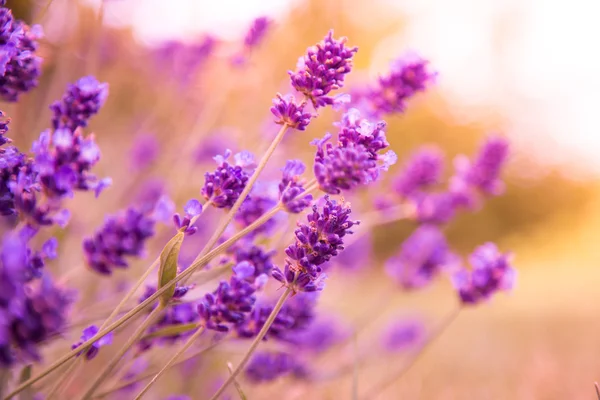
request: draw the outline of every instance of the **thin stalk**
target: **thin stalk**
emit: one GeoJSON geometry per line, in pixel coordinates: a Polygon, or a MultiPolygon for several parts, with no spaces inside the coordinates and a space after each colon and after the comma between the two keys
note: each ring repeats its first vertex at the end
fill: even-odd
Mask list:
{"type": "MultiPolygon", "coordinates": [[[[155,371],[146,373],[125,382],[122,382],[116,386],[106,390],[94,396],[94,399],[102,398],[113,393],[117,391],[128,387],[134,384],[149,378],[153,377],[159,371],[155,371]]],[[[215,342],[204,348],[195,352],[172,364],[171,367],[178,365],[198,356],[215,347],[222,342],[221,340],[215,342]]]]}
{"type": "Polygon", "coordinates": [[[452,311],[422,345],[414,351],[406,363],[402,367],[402,368],[391,376],[372,387],[360,398],[364,400],[373,398],[379,394],[403,376],[419,359],[424,353],[447,329],[457,317],[462,308],[458,307],[452,311]]]}
{"type": "Polygon", "coordinates": [[[68,380],[70,375],[75,369],[78,365],[80,360],[78,359],[74,359],[65,371],[57,380],[55,384],[48,393],[46,397],[47,400],[51,400],[55,394],[59,393],[58,392],[68,380]]]}
{"type": "Polygon", "coordinates": [[[9,399],[22,391],[29,386],[45,377],[61,366],[70,359],[74,357],[81,351],[86,349],[98,340],[126,323],[144,309],[155,302],[158,297],[168,290],[174,285],[194,273],[196,269],[207,264],[212,259],[230,247],[247,234],[261,226],[278,212],[283,209],[281,204],[279,203],[247,227],[241,230],[193,264],[175,278],[156,291],[155,293],[104,329],[99,331],[96,335],[85,342],[78,348],[69,352],[57,360],[39,374],[22,383],[10,393],[9,393],[5,399],[9,399]]]}
{"type": "Polygon", "coordinates": [[[124,355],[129,349],[143,334],[147,328],[151,325],[164,309],[164,306],[158,305],[147,317],[130,337],[127,341],[98,375],[83,396],[83,400],[89,400],[97,389],[111,373],[116,365],[119,363],[124,355]]]}
{"type": "Polygon", "coordinates": [[[229,224],[232,220],[251,190],[254,184],[265,167],[272,154],[283,138],[288,128],[288,124],[284,124],[281,128],[261,159],[254,172],[248,180],[242,192],[232,207],[227,214],[225,218],[223,218],[211,237],[208,241],[203,249],[195,259],[193,263],[197,262],[207,254],[217,242],[229,224]]]}
{"type": "Polygon", "coordinates": [[[217,391],[209,400],[216,400],[235,379],[242,370],[268,331],[285,302],[288,297],[292,293],[292,289],[288,287],[279,299],[268,318],[242,359],[237,366],[231,373],[227,379],[217,391]]]}
{"type": "Polygon", "coordinates": [[[200,326],[196,331],[176,353],[169,360],[163,367],[152,379],[138,394],[135,398],[135,400],[139,400],[162,375],[168,369],[174,364],[177,360],[196,340],[204,331],[204,326],[200,326]]]}

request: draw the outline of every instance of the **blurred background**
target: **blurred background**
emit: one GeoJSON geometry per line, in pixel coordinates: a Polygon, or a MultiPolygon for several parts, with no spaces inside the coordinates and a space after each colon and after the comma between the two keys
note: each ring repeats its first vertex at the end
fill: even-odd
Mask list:
{"type": "MultiPolygon", "coordinates": [[[[507,193],[488,202],[480,213],[462,215],[445,230],[454,248],[463,255],[487,240],[513,251],[519,275],[516,289],[510,296],[498,296],[491,304],[466,311],[403,378],[378,395],[381,399],[594,399],[593,381],[600,380],[600,284],[598,235],[600,231],[600,133],[596,131],[598,114],[595,104],[600,96],[600,61],[595,40],[600,34],[600,3],[584,0],[566,2],[535,0],[370,0],[255,0],[210,2],[202,0],[79,0],[8,0],[8,5],[19,18],[42,25],[46,35],[41,47],[45,70],[39,88],[3,110],[12,118],[12,138],[25,149],[49,123],[48,104],[61,96],[66,84],[91,73],[111,85],[106,107],[90,123],[104,155],[97,175],[113,177],[114,185],[96,202],[84,196],[72,200],[76,215],[69,231],[88,236],[101,222],[104,215],[125,207],[148,180],[161,178],[178,206],[191,197],[198,197],[204,174],[212,166],[210,157],[228,148],[237,151],[247,149],[260,154],[274,135],[269,110],[275,92],[290,92],[288,74],[307,47],[319,41],[331,27],[359,48],[348,86],[367,83],[388,70],[389,62],[412,51],[429,60],[439,74],[435,87],[411,101],[406,114],[388,119],[388,139],[401,158],[425,142],[437,144],[447,152],[448,169],[455,154],[472,154],[486,133],[499,132],[511,139],[513,154],[505,174],[507,193]],[[237,64],[231,61],[243,53],[242,40],[253,18],[267,16],[274,21],[263,42],[237,64]]],[[[351,325],[372,306],[383,309],[371,332],[389,316],[422,312],[433,322],[443,318],[455,300],[450,285],[444,281],[414,295],[399,294],[379,299],[391,286],[378,264],[342,281],[330,278],[322,307],[346,316],[351,325]]],[[[352,375],[347,374],[310,387],[278,382],[271,387],[247,388],[248,398],[294,398],[351,399],[352,375]]],[[[83,297],[112,292],[115,281],[100,280],[88,270],[73,275],[71,267],[82,263],[80,242],[61,249],[65,262],[53,267],[77,287],[90,287],[83,297]]],[[[335,114],[328,109],[304,132],[288,136],[272,164],[280,165],[289,157],[311,160],[309,141],[329,131],[335,114]]],[[[394,252],[411,228],[397,222],[374,231],[373,243],[381,260],[394,252]]],[[[358,379],[359,392],[385,373],[385,366],[402,360],[382,358],[379,363],[359,365],[358,379]]],[[[357,346],[368,346],[376,340],[367,330],[358,335],[357,346]]],[[[171,393],[183,379],[173,374],[162,393],[171,393]]],[[[135,268],[118,278],[124,281],[140,272],[135,268]]],[[[336,362],[324,357],[323,364],[336,362]]]]}

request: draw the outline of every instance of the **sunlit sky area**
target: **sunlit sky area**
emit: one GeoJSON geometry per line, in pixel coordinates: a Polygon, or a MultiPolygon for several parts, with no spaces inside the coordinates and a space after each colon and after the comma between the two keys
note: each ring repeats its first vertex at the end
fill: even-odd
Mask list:
{"type": "MultiPolygon", "coordinates": [[[[450,96],[456,104],[457,118],[477,120],[481,113],[496,110],[511,121],[510,134],[513,140],[531,150],[532,157],[542,157],[561,164],[568,163],[600,175],[600,134],[597,130],[597,101],[600,96],[600,54],[596,43],[600,33],[600,25],[597,21],[600,10],[600,2],[591,0],[550,1],[546,0],[380,0],[380,9],[408,16],[409,28],[392,34],[380,43],[373,62],[374,73],[383,70],[390,59],[406,50],[406,43],[430,60],[440,74],[439,89],[450,96]],[[497,47],[498,35],[504,39],[497,47]],[[497,63],[499,50],[502,62],[497,63]]],[[[276,19],[285,15],[295,0],[221,0],[217,1],[193,0],[111,0],[106,3],[106,21],[114,25],[132,24],[141,42],[151,43],[168,38],[186,38],[195,33],[208,31],[225,38],[235,38],[244,32],[250,20],[260,15],[269,15],[276,19]]],[[[362,13],[358,11],[345,17],[360,20],[362,13]]]]}

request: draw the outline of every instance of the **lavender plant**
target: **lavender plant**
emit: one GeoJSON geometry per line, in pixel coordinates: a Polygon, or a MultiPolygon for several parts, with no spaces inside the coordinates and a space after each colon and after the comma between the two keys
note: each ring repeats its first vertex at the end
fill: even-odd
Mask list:
{"type": "MultiPolygon", "coordinates": [[[[500,174],[508,156],[508,142],[499,136],[489,138],[472,161],[466,156],[456,157],[454,174],[444,184],[442,151],[432,147],[423,148],[405,161],[383,200],[367,196],[375,211],[359,222],[347,197],[359,200],[365,189],[378,186],[397,160],[386,137],[387,123],[379,118],[405,113],[411,97],[429,88],[437,74],[430,71],[428,61],[413,56],[395,61],[390,72],[372,84],[352,91],[353,97],[335,92],[343,88],[358,50],[330,31],[321,42],[309,48],[290,73],[290,94],[275,94],[271,110],[273,124],[281,127],[263,155],[256,159],[248,152],[213,154],[215,164],[204,175],[204,182],[189,182],[196,194],[182,206],[183,214],[175,213],[166,197],[153,196],[115,213],[110,209],[102,225],[88,231],[81,241],[82,263],[90,267],[85,273],[100,279],[114,279],[129,270],[140,277],[106,318],[86,327],[68,352],[44,365],[45,347],[65,348],[65,336],[80,333],[70,324],[76,289],[61,286],[46,267],[69,232],[69,199],[89,190],[99,196],[112,182],[92,173],[102,157],[94,136],[84,131],[108,99],[108,85],[89,75],[68,86],[62,98],[49,106],[53,117],[27,154],[11,144],[9,119],[3,117],[0,127],[0,209],[5,228],[0,253],[2,281],[0,339],[0,365],[11,370],[36,362],[33,377],[9,383],[8,399],[33,388],[52,397],[61,394],[83,364],[94,362],[97,368],[78,396],[86,400],[112,393],[131,398],[132,393],[121,391],[137,381],[131,367],[111,377],[121,364],[143,362],[159,348],[168,348],[172,356],[160,361],[156,370],[139,380],[150,378],[135,398],[143,398],[189,348],[203,342],[207,353],[219,354],[219,344],[234,340],[248,346],[242,358],[210,399],[217,399],[239,378],[254,386],[286,376],[305,381],[317,380],[319,373],[315,358],[344,344],[350,336],[320,309],[319,293],[325,290],[327,274],[339,279],[335,271],[371,268],[370,252],[363,238],[380,222],[405,219],[417,222],[413,232],[385,264],[385,270],[403,291],[422,289],[441,276],[449,276],[456,288],[459,307],[477,305],[512,287],[515,275],[510,256],[490,242],[479,247],[468,257],[472,268],[467,269],[446,238],[443,229],[459,211],[476,211],[488,197],[500,195],[504,189],[500,174]],[[270,158],[287,147],[280,145],[285,135],[293,134],[314,146],[313,166],[309,173],[301,160],[284,158],[284,165],[268,165],[270,158]],[[336,138],[328,132],[311,141],[305,132],[326,106],[336,113],[336,138]],[[182,268],[180,249],[193,236],[204,241],[191,265],[182,268]],[[37,384],[62,370],[55,386],[49,392],[37,384]],[[150,242],[166,243],[151,262],[143,261],[143,255],[155,253],[150,242]],[[256,350],[264,342],[274,343],[279,349],[256,350]],[[223,215],[217,224],[211,224],[208,214],[223,215]],[[139,318],[132,333],[120,332],[139,318]],[[125,344],[115,345],[112,338],[126,337],[125,344]],[[142,274],[133,266],[145,262],[142,274]],[[295,220],[294,234],[286,234],[295,220]],[[203,237],[207,225],[212,236],[203,237]]],[[[41,59],[34,54],[40,30],[15,20],[7,8],[0,9],[3,26],[0,44],[0,92],[5,100],[13,101],[36,85],[41,59]]],[[[420,324],[400,320],[383,336],[386,349],[412,349],[417,356],[430,338],[420,324]]],[[[242,66],[268,31],[272,21],[259,17],[248,31],[234,65],[242,66]]],[[[194,67],[205,62],[215,42],[211,38],[194,51],[194,67]]],[[[153,139],[150,146],[143,140],[139,145],[153,160],[157,157],[158,142],[153,139]]],[[[133,165],[146,167],[150,164],[142,154],[133,165]]],[[[193,72],[187,69],[176,77],[186,81],[193,72]]],[[[174,52],[178,46],[171,45],[163,51],[174,52]]]]}

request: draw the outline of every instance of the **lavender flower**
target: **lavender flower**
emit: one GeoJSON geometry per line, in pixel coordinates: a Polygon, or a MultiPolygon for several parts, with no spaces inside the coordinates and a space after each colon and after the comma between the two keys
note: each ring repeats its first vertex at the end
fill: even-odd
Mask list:
{"type": "Polygon", "coordinates": [[[428,61],[424,60],[417,56],[412,56],[407,58],[397,60],[393,63],[389,74],[379,77],[377,86],[369,90],[366,97],[377,115],[383,113],[387,114],[404,112],[406,108],[406,101],[419,92],[424,91],[437,75],[428,70],[428,61]]]}
{"type": "MultiPolygon", "coordinates": [[[[300,292],[286,302],[276,316],[274,321],[268,330],[264,340],[271,338],[287,341],[297,333],[303,331],[311,324],[315,317],[315,309],[317,297],[315,292],[300,292]]],[[[236,326],[236,331],[239,337],[250,338],[255,337],[265,324],[274,307],[275,302],[259,302],[255,306],[250,315],[241,323],[236,326]]]]}
{"type": "Polygon", "coordinates": [[[320,353],[325,351],[335,344],[347,338],[349,333],[347,328],[340,325],[338,320],[331,318],[321,318],[313,321],[304,329],[293,331],[288,331],[288,335],[286,335],[285,340],[296,346],[301,348],[305,351],[316,353],[320,353]]]}
{"type": "MultiPolygon", "coordinates": [[[[90,360],[94,358],[98,353],[101,347],[112,343],[113,336],[113,332],[109,333],[95,342],[89,347],[85,350],[81,350],[83,351],[79,353],[80,356],[83,352],[86,360],[90,360]]],[[[82,335],[80,341],[72,345],[72,349],[75,349],[79,347],[84,343],[96,335],[100,331],[96,325],[91,325],[83,330],[82,335]]]]}
{"type": "Polygon", "coordinates": [[[398,319],[391,322],[391,323],[386,329],[383,334],[383,346],[387,351],[396,352],[403,351],[420,343],[425,338],[425,328],[421,322],[417,320],[398,319]]]}
{"type": "Polygon", "coordinates": [[[291,79],[292,85],[296,90],[304,94],[312,103],[315,108],[333,104],[334,98],[326,96],[332,91],[343,87],[344,78],[346,74],[350,72],[352,68],[352,58],[354,54],[358,49],[356,47],[350,48],[346,47],[346,38],[342,38],[338,40],[333,38],[333,33],[332,29],[323,40],[315,46],[308,49],[307,54],[300,59],[295,72],[289,71],[291,79]]]}
{"type": "MultiPolygon", "coordinates": [[[[227,161],[231,153],[228,149],[224,155],[215,157],[218,167],[214,173],[205,173],[205,183],[202,189],[202,193],[207,202],[218,208],[231,208],[237,200],[244,188],[249,178],[249,173],[246,162],[241,159],[244,157],[237,157],[234,166],[227,161]]],[[[237,156],[243,153],[238,153],[237,156]]]]}
{"type": "Polygon", "coordinates": [[[77,127],[86,127],[90,118],[97,113],[103,105],[108,95],[108,84],[98,82],[94,76],[88,76],[79,79],[76,83],[69,86],[67,91],[61,100],[53,103],[50,107],[53,113],[53,129],[59,129],[64,128],[73,132],[77,127]]]}
{"type": "MultiPolygon", "coordinates": [[[[249,226],[264,214],[278,204],[276,200],[270,196],[266,195],[260,195],[252,194],[252,196],[246,199],[235,216],[235,220],[242,228],[249,226]]],[[[268,234],[273,231],[276,225],[276,219],[271,218],[257,229],[253,231],[250,235],[252,237],[258,234],[268,234]]]]}
{"type": "Polygon", "coordinates": [[[474,305],[488,300],[494,293],[502,290],[506,291],[513,288],[516,275],[516,271],[510,264],[511,254],[502,254],[494,243],[487,243],[477,248],[470,256],[469,260],[473,268],[469,271],[463,269],[453,276],[453,282],[459,294],[461,300],[464,305],[474,305]]]}
{"type": "Polygon", "coordinates": [[[409,197],[419,191],[440,183],[443,167],[444,158],[441,150],[435,147],[423,147],[413,154],[404,165],[399,175],[395,180],[393,186],[396,193],[403,197],[409,197]]]}
{"type": "Polygon", "coordinates": [[[173,215],[173,219],[176,227],[179,230],[183,230],[186,235],[192,235],[197,231],[197,227],[193,226],[190,226],[193,218],[201,214],[203,209],[202,205],[199,201],[195,199],[190,199],[186,204],[184,208],[185,215],[183,218],[177,213],[173,215]]]}
{"type": "Polygon", "coordinates": [[[473,161],[468,160],[465,156],[459,157],[455,160],[455,165],[457,172],[455,179],[464,181],[467,185],[475,188],[488,195],[498,195],[502,193],[504,189],[504,184],[500,179],[501,170],[507,160],[509,153],[509,144],[505,138],[493,136],[487,139],[481,147],[478,154],[473,161]]]}
{"type": "Polygon", "coordinates": [[[205,64],[212,54],[217,44],[216,39],[212,36],[208,35],[192,43],[185,43],[177,41],[169,41],[163,44],[158,48],[154,50],[153,54],[158,68],[161,75],[176,78],[178,84],[183,88],[188,87],[199,70],[202,65],[205,64]]]}
{"type": "Polygon", "coordinates": [[[3,100],[13,102],[17,101],[20,94],[28,91],[37,86],[39,77],[41,73],[41,58],[36,55],[38,45],[36,41],[43,36],[41,27],[37,25],[30,27],[22,21],[14,19],[9,8],[1,7],[0,12],[0,96],[3,100]]]}
{"type": "Polygon", "coordinates": [[[279,188],[280,200],[286,210],[291,213],[299,213],[311,204],[313,198],[311,194],[303,194],[305,191],[300,175],[303,174],[306,168],[304,164],[299,160],[287,160],[285,166],[282,170],[282,179],[278,187],[279,188]]]}
{"type": "Polygon", "coordinates": [[[229,281],[222,281],[214,292],[206,294],[198,306],[198,311],[201,319],[207,329],[215,330],[221,332],[227,332],[234,326],[243,323],[249,313],[251,312],[256,299],[254,294],[255,290],[254,286],[245,280],[232,276],[229,281]]]}
{"type": "Polygon", "coordinates": [[[296,103],[294,96],[290,95],[283,96],[278,93],[273,101],[273,105],[270,110],[272,114],[276,117],[275,123],[281,125],[286,125],[289,127],[300,131],[304,131],[310,122],[312,116],[309,112],[305,112],[304,109],[306,102],[296,103]]]}
{"type": "Polygon", "coordinates": [[[455,215],[458,206],[456,194],[452,192],[441,192],[437,193],[420,193],[413,195],[412,201],[414,202],[415,208],[415,219],[421,223],[442,224],[449,222],[455,215]]]}
{"type": "Polygon", "coordinates": [[[349,204],[341,204],[325,196],[323,205],[321,209],[314,204],[312,212],[307,215],[308,224],[298,223],[298,227],[295,231],[296,242],[284,250],[287,256],[285,268],[283,272],[278,268],[274,268],[273,277],[295,291],[315,291],[322,290],[324,277],[321,266],[339,253],[343,248],[343,237],[352,233],[351,227],[359,223],[348,219],[351,212],[349,204]]]}
{"type": "Polygon", "coordinates": [[[251,283],[262,275],[270,276],[274,266],[271,258],[275,255],[275,251],[267,251],[261,247],[250,243],[236,246],[234,250],[234,257],[237,264],[246,263],[251,264],[253,272],[252,275],[242,279],[246,279],[251,283]]]}
{"type": "Polygon", "coordinates": [[[95,142],[93,134],[84,139],[80,131],[72,132],[67,129],[61,128],[53,132],[44,131],[33,145],[32,150],[35,155],[35,171],[39,174],[39,178],[46,194],[50,197],[58,198],[72,195],[74,190],[80,190],[84,191],[93,190],[97,197],[111,182],[110,178],[99,179],[88,171],[100,160],[100,152],[95,142]]]}
{"type": "Polygon", "coordinates": [[[390,151],[384,154],[379,154],[379,152],[389,146],[385,136],[385,122],[373,123],[360,117],[360,113],[355,109],[351,109],[343,117],[341,122],[337,124],[340,128],[337,145],[330,143],[331,135],[327,134],[323,139],[313,141],[312,144],[318,146],[315,158],[314,172],[321,189],[329,194],[337,194],[374,181],[378,178],[381,171],[386,171],[390,165],[395,164],[397,158],[394,152],[390,151]]]}
{"type": "Polygon", "coordinates": [[[262,383],[272,381],[284,375],[291,374],[298,378],[306,377],[308,373],[305,365],[290,353],[282,352],[274,352],[262,351],[254,354],[247,366],[245,372],[246,377],[253,383],[262,383]]]}
{"type": "Polygon", "coordinates": [[[433,278],[439,273],[442,268],[447,267],[455,262],[456,258],[450,251],[443,233],[436,227],[432,225],[422,225],[415,230],[409,238],[405,240],[398,255],[391,258],[387,261],[385,266],[387,274],[398,282],[403,288],[408,289],[420,288],[430,283],[433,278]]]}
{"type": "Polygon", "coordinates": [[[86,260],[89,266],[100,274],[111,275],[114,268],[126,268],[129,264],[125,257],[139,257],[143,254],[145,242],[154,234],[155,220],[134,208],[129,208],[115,215],[106,217],[103,227],[92,237],[84,240],[83,245],[86,260]]]}

